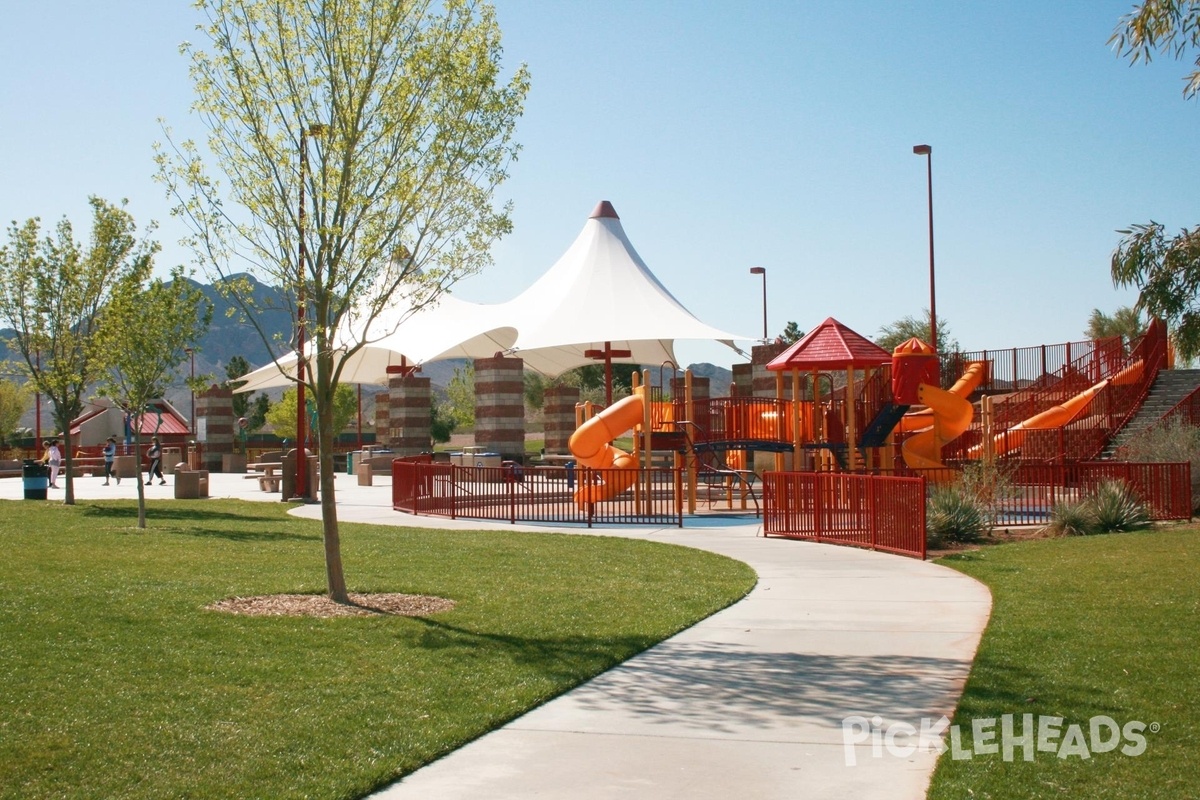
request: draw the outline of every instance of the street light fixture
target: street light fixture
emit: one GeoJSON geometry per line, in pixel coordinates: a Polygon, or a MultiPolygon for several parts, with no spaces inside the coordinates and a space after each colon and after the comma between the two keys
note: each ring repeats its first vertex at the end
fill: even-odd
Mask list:
{"type": "Polygon", "coordinates": [[[189,382],[191,404],[190,421],[191,434],[194,438],[196,432],[195,403],[195,391],[194,387],[195,373],[195,368],[194,349],[191,347],[185,347],[185,353],[190,357],[190,384],[189,382]]]}
{"type": "Polygon", "coordinates": [[[305,445],[306,433],[305,363],[304,354],[305,324],[305,296],[307,255],[305,233],[305,190],[308,167],[307,148],[307,137],[324,135],[328,126],[318,123],[301,128],[299,146],[300,155],[299,176],[300,180],[298,224],[299,242],[297,308],[297,434],[295,492],[293,499],[308,499],[307,474],[307,461],[305,445]]]}
{"type": "Polygon", "coordinates": [[[762,276],[763,317],[763,344],[769,343],[768,331],[767,310],[766,268],[760,266],[750,267],[750,273],[762,276]]]}
{"type": "Polygon", "coordinates": [[[927,157],[927,177],[929,248],[929,276],[930,298],[930,343],[934,351],[938,350],[935,281],[934,254],[934,235],[932,185],[932,147],[927,144],[920,144],[913,147],[913,153],[927,157]]]}

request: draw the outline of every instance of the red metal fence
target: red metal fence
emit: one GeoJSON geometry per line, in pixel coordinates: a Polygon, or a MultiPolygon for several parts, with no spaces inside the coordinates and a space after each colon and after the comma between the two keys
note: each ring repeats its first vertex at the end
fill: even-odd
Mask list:
{"type": "Polygon", "coordinates": [[[415,463],[397,460],[393,464],[393,505],[395,509],[411,513],[510,522],[529,522],[584,525],[607,524],[682,525],[682,473],[672,469],[639,470],[638,479],[631,488],[601,502],[576,504],[575,492],[579,486],[607,482],[623,476],[624,470],[598,470],[560,466],[527,468],[511,465],[499,467],[463,467],[439,463],[415,463]]]}
{"type": "Polygon", "coordinates": [[[925,480],[921,478],[903,478],[835,473],[798,473],[768,472],[763,476],[764,498],[764,535],[785,537],[862,547],[921,558],[925,558],[925,480]]]}

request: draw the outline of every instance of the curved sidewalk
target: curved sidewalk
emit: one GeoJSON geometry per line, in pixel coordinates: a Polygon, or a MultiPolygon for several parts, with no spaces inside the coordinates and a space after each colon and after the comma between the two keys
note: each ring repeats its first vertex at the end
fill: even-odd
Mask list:
{"type": "MultiPolygon", "coordinates": [[[[702,800],[745,796],[756,800],[810,798],[923,798],[937,754],[874,755],[869,741],[849,748],[843,744],[843,722],[847,717],[881,718],[876,724],[907,723],[917,729],[953,712],[990,611],[991,599],[985,586],[955,571],[926,562],[850,548],[760,537],[756,519],[687,518],[684,528],[569,529],[573,533],[641,538],[701,548],[742,560],[758,573],[758,583],[745,599],[399,781],[373,798],[437,800],[528,798],[637,798],[702,800]]],[[[390,480],[361,488],[347,476],[338,476],[338,511],[342,521],[410,526],[515,529],[511,526],[404,515],[390,508],[390,480]]],[[[279,501],[239,475],[212,475],[211,495],[279,501]]],[[[76,498],[134,497],[133,481],[105,488],[100,479],[82,478],[76,482],[76,498]]],[[[20,479],[0,482],[0,497],[20,498],[20,479]]],[[[146,487],[149,498],[171,497],[171,487],[146,487]]],[[[319,506],[302,506],[292,513],[319,518],[319,506]]],[[[516,526],[523,530],[565,530],[560,528],[516,526]]]]}

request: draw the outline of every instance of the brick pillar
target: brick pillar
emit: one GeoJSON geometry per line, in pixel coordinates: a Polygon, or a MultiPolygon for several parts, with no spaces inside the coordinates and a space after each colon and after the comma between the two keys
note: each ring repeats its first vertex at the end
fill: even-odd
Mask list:
{"type": "Polygon", "coordinates": [[[403,376],[392,376],[389,380],[388,401],[388,431],[387,444],[397,455],[413,455],[430,451],[432,445],[431,432],[431,382],[429,378],[415,375],[403,376]]]}
{"type": "Polygon", "coordinates": [[[235,418],[233,413],[232,390],[215,385],[196,395],[197,432],[203,427],[206,434],[201,449],[201,469],[219,473],[222,469],[222,455],[234,453],[235,418]]]}
{"type": "MultiPolygon", "coordinates": [[[[776,394],[776,372],[767,369],[767,364],[790,346],[781,342],[762,345],[755,345],[752,349],[752,359],[751,357],[753,394],[757,397],[765,397],[774,398],[776,394]]],[[[785,396],[790,395],[790,386],[785,386],[785,396]]]]}
{"type": "Polygon", "coordinates": [[[523,359],[499,357],[474,360],[475,386],[475,444],[486,452],[497,452],[505,459],[523,460],[525,451],[523,359]]]}
{"type": "Polygon", "coordinates": [[[748,363],[736,363],[732,365],[733,380],[735,387],[733,392],[733,396],[740,397],[751,396],[753,392],[753,365],[748,363]]]}
{"type": "Polygon", "coordinates": [[[375,447],[390,447],[391,434],[390,407],[390,395],[388,390],[384,389],[376,394],[374,398],[375,405],[373,423],[375,435],[374,443],[375,447]]]}
{"type": "Polygon", "coordinates": [[[575,409],[580,397],[579,387],[565,386],[553,386],[545,390],[543,412],[544,416],[545,448],[547,453],[556,454],[566,454],[568,450],[568,441],[575,428],[575,409]]]}

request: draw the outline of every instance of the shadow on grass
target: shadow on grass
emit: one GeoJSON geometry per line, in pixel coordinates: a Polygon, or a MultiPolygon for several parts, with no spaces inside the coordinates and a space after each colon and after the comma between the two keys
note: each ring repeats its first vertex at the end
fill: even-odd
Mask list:
{"type": "MultiPolygon", "coordinates": [[[[147,506],[147,529],[161,535],[216,539],[238,542],[310,541],[321,540],[320,530],[314,530],[310,533],[295,532],[297,527],[307,527],[307,522],[286,517],[254,503],[246,503],[236,511],[218,510],[206,505],[175,502],[155,502],[147,506]],[[289,530],[281,530],[285,525],[289,530]]],[[[118,505],[80,505],[84,517],[98,518],[115,525],[135,526],[138,514],[137,504],[122,503],[118,505]]]]}

